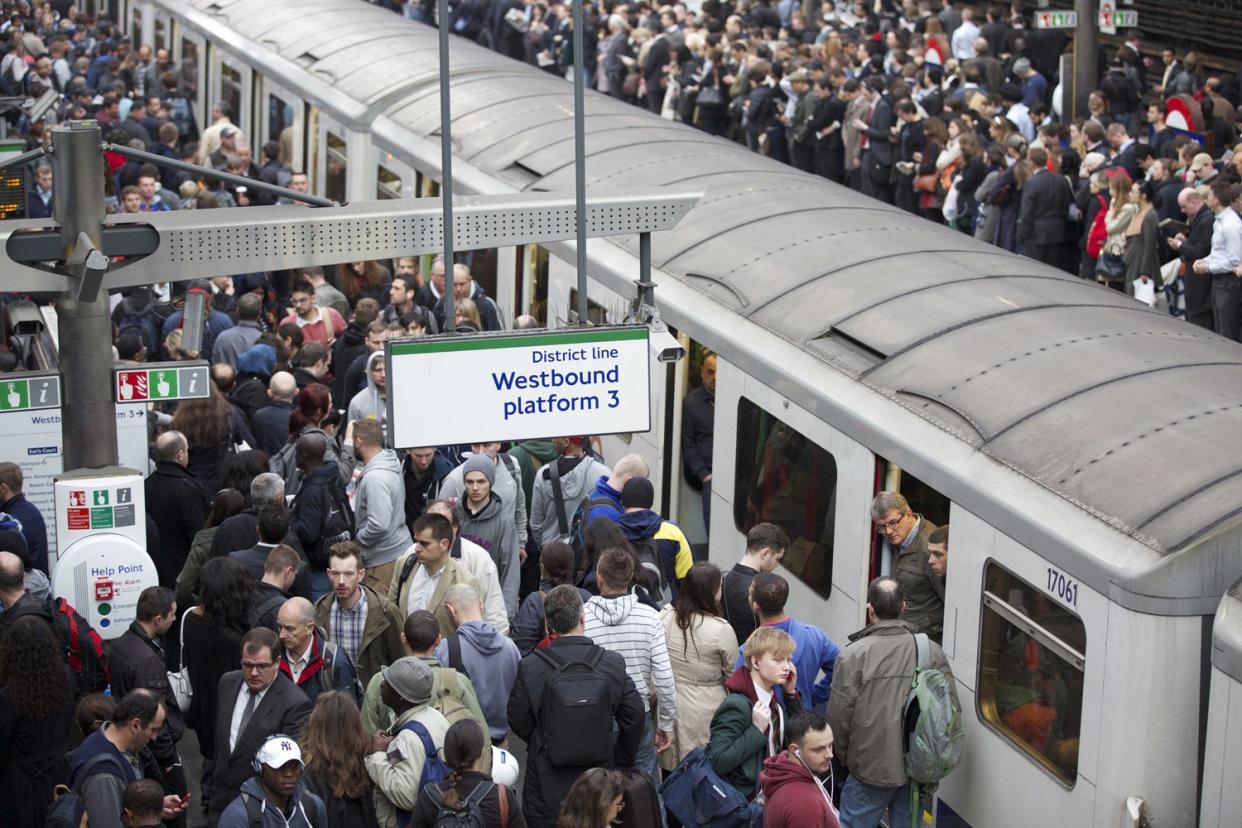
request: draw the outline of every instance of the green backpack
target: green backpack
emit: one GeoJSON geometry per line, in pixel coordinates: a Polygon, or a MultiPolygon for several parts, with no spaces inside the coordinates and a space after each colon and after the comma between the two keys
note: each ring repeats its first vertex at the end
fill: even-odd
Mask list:
{"type": "Polygon", "coordinates": [[[905,764],[908,777],[915,782],[925,785],[935,785],[951,772],[961,760],[964,737],[959,706],[952,692],[952,679],[939,669],[931,666],[930,643],[927,634],[917,633],[915,637],[917,659],[911,687],[904,709],[906,743],[905,764]]]}

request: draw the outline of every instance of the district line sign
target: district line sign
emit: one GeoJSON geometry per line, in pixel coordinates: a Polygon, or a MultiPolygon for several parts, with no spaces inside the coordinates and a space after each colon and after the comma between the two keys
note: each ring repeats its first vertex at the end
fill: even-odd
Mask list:
{"type": "Polygon", "coordinates": [[[618,327],[392,340],[385,343],[389,437],[392,446],[402,448],[578,435],[649,431],[650,427],[650,379],[649,330],[644,326],[618,327]]]}

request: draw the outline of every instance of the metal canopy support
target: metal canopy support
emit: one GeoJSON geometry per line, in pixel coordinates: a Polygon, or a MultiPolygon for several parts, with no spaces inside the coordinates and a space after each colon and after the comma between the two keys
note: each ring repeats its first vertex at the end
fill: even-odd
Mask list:
{"type": "Polygon", "coordinates": [[[573,56],[575,184],[576,242],[577,284],[577,312],[579,325],[588,325],[587,276],[585,172],[584,80],[583,5],[587,0],[571,0],[573,16],[572,48],[573,56]]]}
{"type": "Polygon", "coordinates": [[[453,189],[449,44],[449,31],[450,25],[448,0],[439,0],[438,40],[439,44],[439,83],[441,130],[441,165],[442,175],[441,186],[443,250],[445,278],[445,287],[442,297],[446,332],[451,333],[456,330],[453,285],[454,273],[454,255],[456,236],[453,224],[453,189]]]}
{"type": "Polygon", "coordinates": [[[1062,84],[1063,122],[1088,114],[1087,103],[1090,92],[1097,88],[1098,76],[1098,22],[1099,0],[1075,0],[1075,6],[1078,16],[1078,24],[1075,31],[1073,59],[1074,67],[1072,85],[1062,84]],[[1072,91],[1072,95],[1066,94],[1067,89],[1072,91]]]}
{"type": "MultiPolygon", "coordinates": [[[[91,232],[97,246],[111,256],[110,234],[124,229],[132,258],[108,271],[103,287],[111,289],[196,278],[440,252],[444,248],[442,212],[433,199],[360,202],[340,207],[308,209],[291,206],[254,207],[206,211],[182,211],[107,217],[100,247],[98,224],[91,232]]],[[[515,194],[499,196],[462,196],[455,200],[454,248],[475,249],[568,240],[577,234],[574,199],[558,194],[515,194]]],[[[672,229],[700,198],[702,192],[655,189],[588,198],[586,212],[587,237],[616,236],[672,229]]],[[[49,249],[48,235],[56,236],[55,225],[45,220],[0,221],[0,243],[10,260],[3,283],[4,290],[28,292],[76,292],[77,281],[61,268],[54,272],[34,266],[30,256],[49,249]]]]}

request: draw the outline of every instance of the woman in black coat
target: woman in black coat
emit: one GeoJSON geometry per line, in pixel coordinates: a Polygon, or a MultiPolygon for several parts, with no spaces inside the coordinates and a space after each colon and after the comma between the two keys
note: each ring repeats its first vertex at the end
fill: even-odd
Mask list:
{"type": "Polygon", "coordinates": [[[7,627],[0,653],[0,773],[0,822],[12,828],[42,828],[55,784],[68,780],[70,768],[67,757],[71,744],[71,727],[74,720],[74,679],[51,628],[40,618],[28,616],[14,621],[7,627]]]}
{"type": "Polygon", "coordinates": [[[495,783],[480,770],[484,762],[484,751],[490,751],[492,745],[485,739],[482,727],[472,719],[462,719],[451,725],[445,737],[443,752],[444,760],[451,770],[450,775],[442,781],[425,787],[421,790],[409,824],[410,828],[433,828],[442,804],[451,809],[465,809],[465,802],[482,786],[487,786],[479,801],[479,809],[486,828],[527,828],[523,813],[515,794],[505,786],[495,783]]]}

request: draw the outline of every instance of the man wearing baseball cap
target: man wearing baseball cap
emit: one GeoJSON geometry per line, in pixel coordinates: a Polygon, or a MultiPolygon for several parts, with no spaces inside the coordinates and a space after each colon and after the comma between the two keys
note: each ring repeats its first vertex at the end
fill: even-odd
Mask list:
{"type": "Polygon", "coordinates": [[[219,828],[249,828],[255,824],[266,828],[327,828],[328,821],[326,809],[321,799],[306,789],[302,778],[304,767],[301,751],[293,736],[275,734],[263,742],[254,758],[255,776],[244,783],[239,796],[225,809],[218,823],[219,828]]]}
{"type": "Polygon", "coordinates": [[[443,747],[449,724],[446,718],[430,705],[433,683],[432,669],[419,658],[407,656],[382,669],[381,700],[397,717],[389,731],[378,731],[372,736],[370,753],[365,760],[367,771],[377,791],[376,806],[378,821],[383,826],[396,825],[398,813],[413,811],[418,799],[426,757],[436,755],[443,747]]]}

